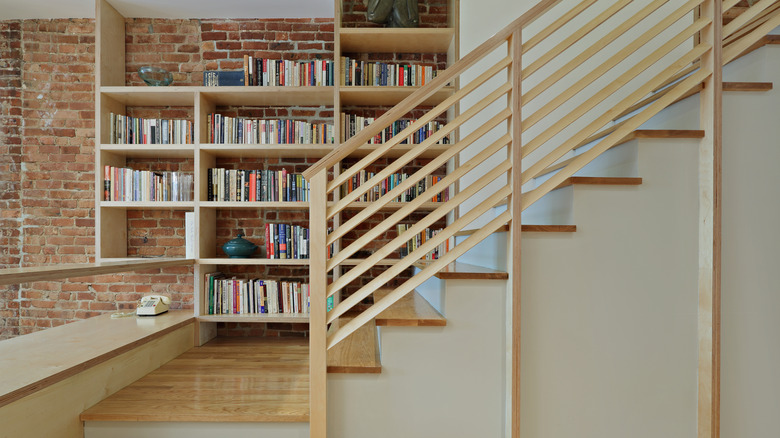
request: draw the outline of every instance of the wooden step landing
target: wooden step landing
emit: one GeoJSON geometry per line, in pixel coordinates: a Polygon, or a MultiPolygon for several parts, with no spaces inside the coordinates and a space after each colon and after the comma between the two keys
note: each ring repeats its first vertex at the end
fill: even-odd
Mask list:
{"type": "Polygon", "coordinates": [[[309,422],[309,399],[308,340],[301,338],[218,338],[200,347],[194,348],[83,412],[79,418],[83,421],[176,422],[309,422]]]}
{"type": "MultiPolygon", "coordinates": [[[[508,280],[508,273],[483,267],[460,262],[455,262],[448,265],[434,276],[444,280],[458,279],[463,280],[508,280]]],[[[415,266],[422,269],[432,261],[418,261],[415,266]]]]}
{"type": "MultiPolygon", "coordinates": [[[[327,351],[327,373],[355,373],[372,374],[381,373],[381,366],[378,335],[375,323],[373,320],[358,329],[336,345],[327,351]]],[[[346,322],[351,318],[340,318],[329,327],[329,332],[335,331],[340,325],[346,322]]]]}
{"type": "MultiPolygon", "coordinates": [[[[377,326],[446,326],[446,319],[424,298],[417,291],[413,291],[378,315],[375,320],[377,326]]],[[[385,297],[393,289],[380,289],[373,293],[375,302],[385,297]]]]}

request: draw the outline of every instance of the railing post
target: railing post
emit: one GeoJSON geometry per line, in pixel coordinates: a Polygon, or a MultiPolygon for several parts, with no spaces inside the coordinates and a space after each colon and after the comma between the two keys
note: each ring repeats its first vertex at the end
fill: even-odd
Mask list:
{"type": "Polygon", "coordinates": [[[325,438],[327,433],[327,419],[326,412],[327,392],[326,370],[327,372],[326,299],[327,275],[326,270],[326,241],[327,227],[326,218],[327,196],[326,192],[327,178],[327,169],[323,169],[313,176],[310,181],[310,301],[310,327],[309,332],[310,354],[310,438],[325,438]]]}
{"type": "Polygon", "coordinates": [[[722,0],[708,0],[701,5],[701,16],[710,18],[713,24],[700,33],[702,42],[711,44],[712,50],[702,57],[701,69],[710,69],[713,73],[704,83],[704,87],[700,95],[700,128],[706,132],[699,149],[699,225],[698,326],[698,393],[697,438],[718,438],[720,422],[720,324],[721,200],[722,112],[722,0]]]}
{"type": "Polygon", "coordinates": [[[512,111],[511,126],[512,141],[510,152],[512,163],[512,170],[508,173],[512,183],[511,208],[512,218],[510,230],[511,234],[511,253],[512,267],[510,271],[512,299],[511,303],[512,347],[511,390],[511,438],[519,438],[520,434],[520,352],[521,266],[521,186],[521,158],[521,139],[522,57],[522,49],[521,28],[517,28],[513,33],[508,43],[512,62],[511,68],[512,84],[510,107],[512,111]]]}

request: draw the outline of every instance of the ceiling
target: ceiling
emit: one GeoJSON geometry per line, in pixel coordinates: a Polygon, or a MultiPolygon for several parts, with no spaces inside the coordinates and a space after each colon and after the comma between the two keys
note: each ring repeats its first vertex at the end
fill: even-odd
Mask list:
{"type": "MultiPolygon", "coordinates": [[[[182,18],[284,18],[334,17],[334,0],[107,0],[121,13],[127,17],[182,18]]],[[[36,18],[95,18],[95,0],[0,0],[0,20],[36,18]]]]}

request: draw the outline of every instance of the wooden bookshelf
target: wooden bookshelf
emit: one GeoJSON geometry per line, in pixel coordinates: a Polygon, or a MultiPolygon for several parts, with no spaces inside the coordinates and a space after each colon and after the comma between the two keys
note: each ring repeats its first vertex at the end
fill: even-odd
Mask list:
{"type": "Polygon", "coordinates": [[[203,322],[210,322],[214,323],[218,322],[235,323],[309,323],[309,318],[308,314],[228,314],[224,315],[201,315],[197,317],[198,321],[203,322]]]}
{"type": "MultiPolygon", "coordinates": [[[[419,87],[346,87],[340,85],[340,57],[347,53],[447,53],[448,65],[458,58],[458,0],[449,0],[449,21],[446,28],[397,29],[393,28],[342,28],[340,6],[335,3],[334,42],[333,56],[335,86],[242,87],[170,86],[166,87],[126,86],[125,28],[127,19],[111,5],[112,0],[96,0],[96,80],[95,121],[96,145],[95,150],[96,262],[132,260],[127,255],[127,210],[179,210],[195,212],[196,245],[194,314],[199,320],[197,337],[204,343],[216,333],[216,322],[308,322],[308,315],[205,315],[203,275],[225,266],[308,267],[308,259],[232,259],[224,257],[217,243],[218,212],[250,209],[288,211],[308,215],[308,202],[206,202],[208,169],[225,159],[266,159],[282,162],[286,159],[319,159],[335,149],[335,144],[208,144],[208,114],[226,107],[316,107],[332,113],[335,139],[339,139],[339,119],[343,106],[389,107],[399,103],[419,87]],[[193,202],[109,202],[103,200],[103,166],[130,167],[132,159],[193,160],[193,202]],[[110,114],[128,114],[133,107],[154,108],[183,107],[190,115],[194,130],[193,144],[139,145],[108,143],[110,114]]],[[[423,105],[428,106],[438,104],[454,93],[458,86],[457,81],[434,94],[423,105]]],[[[450,145],[443,144],[431,149],[419,158],[430,158],[446,150],[450,145]]],[[[362,158],[380,145],[364,145],[353,154],[362,158]]],[[[389,156],[397,157],[407,152],[415,145],[399,145],[389,156]]],[[[425,202],[420,211],[432,211],[443,204],[435,202],[425,202]]],[[[404,203],[391,203],[382,211],[394,211],[403,207],[404,203]]],[[[353,203],[347,209],[363,208],[370,203],[353,203]]],[[[456,106],[446,114],[450,119],[458,115],[456,106]]],[[[398,259],[386,259],[378,264],[390,266],[398,259]]],[[[344,262],[346,266],[359,264],[361,260],[351,259],[344,262]]],[[[337,224],[341,221],[340,213],[334,219],[337,224]]],[[[332,201],[338,201],[338,192],[332,201]]],[[[335,174],[342,168],[338,165],[335,174]]]]}

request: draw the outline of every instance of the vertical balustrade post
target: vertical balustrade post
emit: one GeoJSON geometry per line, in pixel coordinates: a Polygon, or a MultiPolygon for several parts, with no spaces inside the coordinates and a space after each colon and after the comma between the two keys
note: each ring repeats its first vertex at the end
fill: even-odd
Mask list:
{"type": "Polygon", "coordinates": [[[326,243],[327,225],[326,218],[327,196],[326,192],[327,178],[327,169],[324,169],[311,178],[310,185],[310,317],[309,341],[310,349],[310,438],[325,438],[327,431],[326,405],[327,399],[327,383],[326,379],[327,363],[326,312],[326,291],[327,283],[326,260],[326,243]]]}
{"type": "Polygon", "coordinates": [[[512,170],[508,173],[512,184],[511,207],[512,219],[510,228],[511,236],[511,253],[512,266],[510,270],[511,302],[512,350],[511,391],[511,438],[519,438],[520,434],[520,344],[521,260],[521,168],[521,137],[522,57],[522,48],[521,29],[517,28],[509,39],[509,48],[512,59],[511,71],[512,79],[512,88],[510,104],[512,112],[511,125],[512,141],[510,151],[512,163],[512,170]]]}
{"type": "Polygon", "coordinates": [[[722,103],[722,0],[707,0],[702,4],[700,14],[711,19],[713,24],[700,33],[701,42],[712,44],[712,50],[702,57],[701,68],[710,69],[713,73],[704,83],[704,87],[700,95],[700,128],[706,132],[699,149],[699,225],[698,314],[698,393],[697,438],[718,438],[720,422],[720,329],[721,193],[722,103]]]}

